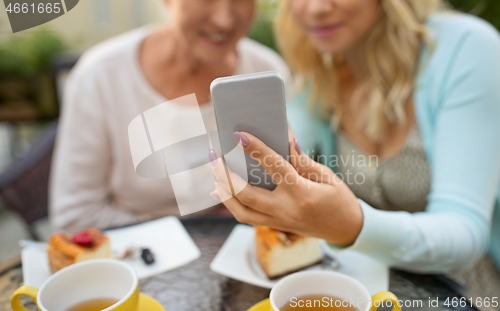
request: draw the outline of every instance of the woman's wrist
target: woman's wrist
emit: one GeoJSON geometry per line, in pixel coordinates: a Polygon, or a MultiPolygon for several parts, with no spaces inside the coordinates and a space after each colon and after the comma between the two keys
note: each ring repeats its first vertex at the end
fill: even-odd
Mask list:
{"type": "MultiPolygon", "coordinates": [[[[343,225],[341,230],[333,230],[334,235],[325,240],[330,244],[332,244],[340,248],[345,248],[353,245],[356,241],[363,227],[363,223],[364,219],[362,210],[359,201],[356,199],[348,209],[346,214],[342,217],[345,221],[345,225],[343,225]]],[[[334,227],[337,225],[338,221],[335,221],[334,227]]]]}

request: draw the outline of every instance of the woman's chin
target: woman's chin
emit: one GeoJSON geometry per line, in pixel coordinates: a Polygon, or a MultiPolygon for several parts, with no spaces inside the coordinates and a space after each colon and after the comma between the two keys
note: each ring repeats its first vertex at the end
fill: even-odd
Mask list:
{"type": "Polygon", "coordinates": [[[334,38],[317,39],[319,38],[311,38],[311,42],[314,48],[321,53],[341,53],[349,49],[349,44],[343,40],[341,40],[338,38],[332,39],[334,38]]]}
{"type": "Polygon", "coordinates": [[[325,45],[319,46],[320,45],[315,46],[316,50],[320,52],[321,53],[326,53],[337,54],[342,53],[348,49],[343,46],[340,46],[328,44],[325,45]]]}

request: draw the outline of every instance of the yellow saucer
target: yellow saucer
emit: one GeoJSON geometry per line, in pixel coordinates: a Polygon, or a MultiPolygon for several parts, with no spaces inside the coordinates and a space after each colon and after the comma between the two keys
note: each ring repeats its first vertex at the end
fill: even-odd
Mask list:
{"type": "Polygon", "coordinates": [[[256,304],[246,311],[273,311],[273,309],[270,303],[270,301],[268,297],[267,299],[263,300],[260,302],[256,304]]]}
{"type": "Polygon", "coordinates": [[[160,304],[160,303],[153,298],[146,294],[142,293],[140,293],[139,298],[139,305],[137,310],[140,311],[165,311],[165,310],[160,304]]]}

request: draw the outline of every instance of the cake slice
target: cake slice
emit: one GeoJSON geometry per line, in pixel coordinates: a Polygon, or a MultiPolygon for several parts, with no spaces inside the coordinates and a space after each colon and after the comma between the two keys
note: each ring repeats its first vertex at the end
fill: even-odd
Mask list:
{"type": "Polygon", "coordinates": [[[93,259],[108,258],[112,258],[111,249],[109,238],[105,236],[102,232],[97,229],[93,228],[81,232],[71,236],[61,233],[57,233],[50,236],[47,249],[49,265],[52,271],[55,272],[72,264],[83,261],[93,259]]]}
{"type": "Polygon", "coordinates": [[[316,264],[322,261],[323,255],[321,247],[321,239],[303,236],[291,233],[287,233],[273,229],[269,227],[255,227],[256,237],[256,255],[259,263],[269,279],[275,279],[283,276],[303,269],[316,264]]]}

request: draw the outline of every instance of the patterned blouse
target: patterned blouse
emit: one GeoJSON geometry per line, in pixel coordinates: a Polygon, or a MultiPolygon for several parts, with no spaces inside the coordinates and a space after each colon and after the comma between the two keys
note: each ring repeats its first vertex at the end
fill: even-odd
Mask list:
{"type": "MultiPolygon", "coordinates": [[[[337,130],[337,140],[338,174],[350,188],[358,198],[378,209],[392,211],[406,211],[412,213],[425,211],[431,184],[431,169],[426,157],[422,139],[417,126],[413,125],[402,148],[397,154],[386,159],[376,160],[374,156],[369,156],[341,130],[337,130]]],[[[500,292],[500,274],[489,256],[485,255],[475,266],[464,272],[448,276],[469,288],[476,297],[496,297],[500,292]]]]}

